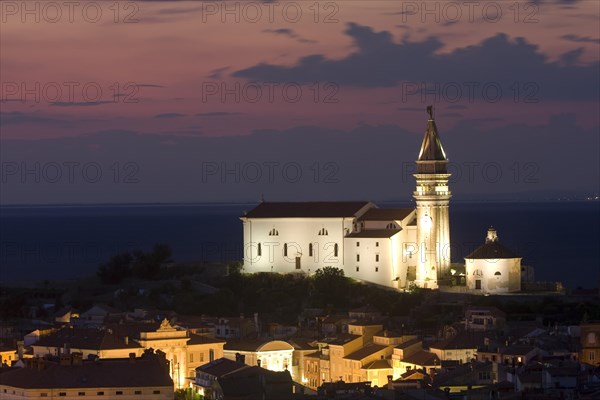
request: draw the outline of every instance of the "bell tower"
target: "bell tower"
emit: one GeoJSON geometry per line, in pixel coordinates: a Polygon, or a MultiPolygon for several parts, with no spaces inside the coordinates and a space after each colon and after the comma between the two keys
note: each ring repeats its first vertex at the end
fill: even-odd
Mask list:
{"type": "Polygon", "coordinates": [[[450,175],[447,171],[447,158],[440,140],[433,114],[433,107],[428,105],[427,110],[429,117],[426,130],[417,162],[417,173],[413,175],[416,179],[416,189],[412,196],[416,199],[417,219],[417,242],[419,253],[415,283],[420,287],[434,289],[438,287],[438,281],[450,274],[449,200],[451,195],[448,185],[450,175]]]}

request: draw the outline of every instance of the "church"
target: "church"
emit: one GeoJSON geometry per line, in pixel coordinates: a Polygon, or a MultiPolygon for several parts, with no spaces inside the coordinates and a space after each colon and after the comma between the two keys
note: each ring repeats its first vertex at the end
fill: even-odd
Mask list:
{"type": "MultiPolygon", "coordinates": [[[[265,272],[310,274],[321,268],[330,267],[342,269],[346,277],[397,289],[405,289],[414,285],[422,288],[437,289],[442,282],[449,282],[451,257],[449,218],[449,204],[451,193],[448,184],[450,176],[447,167],[448,162],[430,106],[428,110],[429,118],[416,164],[416,188],[413,194],[416,204],[416,208],[380,208],[370,201],[352,202],[263,202],[242,216],[244,243],[244,272],[249,273],[265,272]]],[[[483,287],[468,277],[469,290],[483,290],[497,288],[504,292],[509,286],[502,283],[483,287]]],[[[482,261],[466,263],[475,266],[478,274],[483,270],[493,269],[495,260],[482,259],[482,261]],[[481,263],[492,266],[484,268],[481,263]]],[[[508,279],[507,273],[502,279],[508,279]]]]}

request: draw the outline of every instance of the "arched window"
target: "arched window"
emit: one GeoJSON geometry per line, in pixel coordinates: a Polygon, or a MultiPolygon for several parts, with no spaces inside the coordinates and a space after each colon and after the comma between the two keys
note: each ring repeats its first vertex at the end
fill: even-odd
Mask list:
{"type": "Polygon", "coordinates": [[[273,229],[269,231],[269,236],[278,236],[279,234],[278,229],[277,231],[274,227],[273,229]]]}
{"type": "Polygon", "coordinates": [[[259,257],[262,256],[262,252],[261,243],[258,243],[258,248],[257,253],[259,257]]]}
{"type": "Polygon", "coordinates": [[[397,225],[394,223],[389,223],[386,227],[386,229],[397,229],[397,225]]]}
{"type": "Polygon", "coordinates": [[[324,228],[323,227],[320,231],[319,229],[318,235],[320,236],[324,236],[328,235],[328,231],[324,228]]]}
{"type": "Polygon", "coordinates": [[[312,257],[313,255],[313,245],[311,242],[309,245],[309,256],[312,257]]]}
{"type": "Polygon", "coordinates": [[[338,257],[338,245],[336,242],[334,245],[334,257],[338,257]]]}
{"type": "Polygon", "coordinates": [[[591,345],[593,345],[597,343],[596,333],[592,332],[589,332],[587,335],[587,343],[591,345]]]}
{"type": "Polygon", "coordinates": [[[501,276],[501,274],[498,270],[497,273],[496,271],[494,275],[497,276],[501,276]]]}
{"type": "Polygon", "coordinates": [[[288,255],[288,247],[286,242],[284,245],[284,257],[287,257],[288,255]]]}

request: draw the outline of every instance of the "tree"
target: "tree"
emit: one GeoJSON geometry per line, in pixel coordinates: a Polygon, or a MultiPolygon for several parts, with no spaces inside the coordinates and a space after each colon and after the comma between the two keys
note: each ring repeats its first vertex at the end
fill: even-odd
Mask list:
{"type": "Polygon", "coordinates": [[[112,257],[107,263],[100,265],[97,271],[97,275],[104,283],[113,284],[119,283],[124,279],[130,276],[132,271],[132,267],[131,265],[133,258],[129,252],[123,252],[125,253],[118,254],[112,257]]]}

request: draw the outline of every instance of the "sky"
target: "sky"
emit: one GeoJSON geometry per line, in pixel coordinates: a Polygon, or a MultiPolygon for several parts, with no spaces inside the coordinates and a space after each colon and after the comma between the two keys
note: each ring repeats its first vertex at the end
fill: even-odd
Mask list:
{"type": "Polygon", "coordinates": [[[599,190],[600,2],[594,0],[520,1],[355,1],[242,1],[238,2],[130,1],[1,1],[0,6],[0,204],[256,201],[262,197],[275,200],[408,200],[414,187],[412,172],[426,124],[426,106],[432,104],[453,175],[452,189],[457,199],[503,198],[518,199],[594,196],[599,190]]]}

